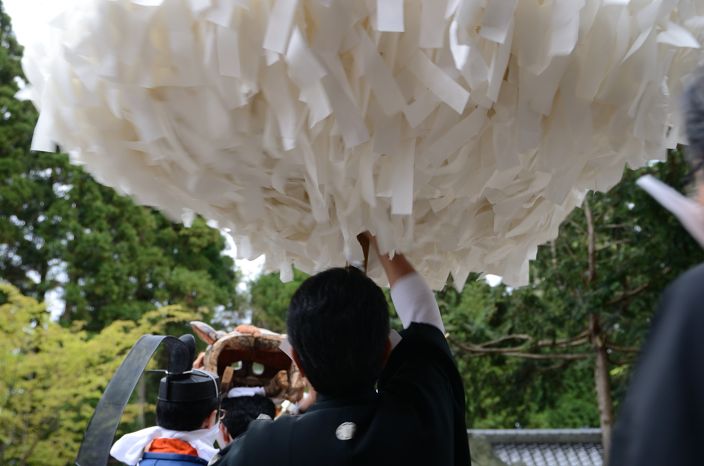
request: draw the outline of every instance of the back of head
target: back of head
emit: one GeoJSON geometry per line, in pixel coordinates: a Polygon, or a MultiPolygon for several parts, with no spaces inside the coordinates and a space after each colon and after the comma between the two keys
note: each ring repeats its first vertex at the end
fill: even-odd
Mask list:
{"type": "Polygon", "coordinates": [[[688,88],[685,95],[685,120],[687,137],[690,145],[690,149],[695,159],[694,164],[700,163],[704,158],[704,66],[695,72],[695,78],[688,88]]]}
{"type": "Polygon", "coordinates": [[[227,429],[229,434],[233,439],[245,432],[250,422],[256,419],[263,413],[273,419],[276,417],[276,411],[274,403],[267,397],[260,395],[227,398],[222,401],[221,406],[225,413],[221,421],[227,429]]]}
{"type": "Polygon", "coordinates": [[[308,278],[294,294],[289,307],[287,323],[289,341],[298,354],[303,371],[314,388],[323,395],[334,396],[352,395],[373,388],[383,366],[389,330],[389,318],[387,302],[381,289],[370,279],[359,270],[353,267],[330,269],[308,278]]]}
{"type": "Polygon", "coordinates": [[[219,405],[219,378],[204,371],[191,369],[195,353],[195,341],[192,335],[187,334],[180,337],[180,342],[173,343],[170,347],[169,362],[167,375],[160,380],[156,409],[157,419],[157,425],[167,429],[181,431],[191,431],[200,429],[211,414],[219,405]]]}
{"type": "Polygon", "coordinates": [[[163,428],[178,431],[194,431],[202,428],[204,423],[215,409],[219,406],[217,398],[208,399],[189,402],[177,402],[161,400],[157,400],[156,411],[157,425],[163,428]]]}

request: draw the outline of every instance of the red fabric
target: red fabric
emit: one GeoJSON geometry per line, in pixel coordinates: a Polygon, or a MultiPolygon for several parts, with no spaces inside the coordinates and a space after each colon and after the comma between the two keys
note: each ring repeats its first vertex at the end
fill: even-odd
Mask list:
{"type": "Polygon", "coordinates": [[[146,450],[147,452],[156,453],[170,453],[194,456],[198,456],[197,450],[188,443],[182,440],[170,438],[156,438],[148,446],[146,450]]]}

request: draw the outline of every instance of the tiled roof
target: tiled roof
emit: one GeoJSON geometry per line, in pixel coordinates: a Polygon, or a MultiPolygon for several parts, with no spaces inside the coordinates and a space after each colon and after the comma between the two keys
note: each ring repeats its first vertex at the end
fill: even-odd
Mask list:
{"type": "Polygon", "coordinates": [[[603,466],[601,439],[601,433],[599,429],[518,429],[514,430],[468,430],[470,438],[480,438],[488,441],[497,457],[509,466],[603,466]]]}

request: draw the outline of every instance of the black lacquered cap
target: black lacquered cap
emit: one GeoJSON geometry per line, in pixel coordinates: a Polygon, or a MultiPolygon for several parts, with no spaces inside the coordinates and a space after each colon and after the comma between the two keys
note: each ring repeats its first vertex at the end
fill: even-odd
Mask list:
{"type": "Polygon", "coordinates": [[[161,379],[157,398],[162,401],[175,402],[193,402],[217,398],[219,381],[217,376],[198,370],[192,370],[192,364],[195,354],[195,340],[192,335],[184,335],[179,338],[187,347],[189,351],[174,351],[170,356],[167,375],[161,379]]]}

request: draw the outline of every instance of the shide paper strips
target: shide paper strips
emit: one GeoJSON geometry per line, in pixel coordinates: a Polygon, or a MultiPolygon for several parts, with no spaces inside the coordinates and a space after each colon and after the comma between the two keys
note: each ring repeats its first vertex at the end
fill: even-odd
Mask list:
{"type": "Polygon", "coordinates": [[[700,245],[704,247],[704,206],[696,200],[685,197],[673,188],[650,175],[646,175],[637,180],[637,184],[645,190],[663,206],[677,217],[685,228],[700,245]]]}
{"type": "Polygon", "coordinates": [[[308,272],[363,259],[355,237],[365,229],[377,235],[383,251],[405,251],[434,288],[442,287],[450,277],[461,288],[471,271],[501,275],[511,285],[525,284],[537,246],[556,237],[560,223],[591,189],[606,190],[619,181],[625,164],[635,167],[662,156],[681,139],[678,98],[688,76],[702,58],[704,1],[686,0],[70,0],[36,41],[19,34],[25,48],[24,66],[30,85],[23,91],[41,111],[32,148],[51,152],[57,143],[104,184],[186,222],[196,212],[230,230],[244,259],[266,254],[268,268],[290,279],[293,265],[308,272]]]}

